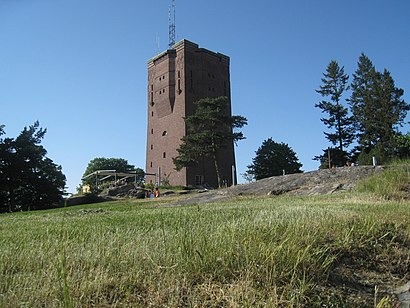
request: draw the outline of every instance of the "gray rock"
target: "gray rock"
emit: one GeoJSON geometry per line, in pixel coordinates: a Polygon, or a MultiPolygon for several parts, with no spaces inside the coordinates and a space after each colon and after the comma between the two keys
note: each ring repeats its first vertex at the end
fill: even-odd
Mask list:
{"type": "Polygon", "coordinates": [[[73,196],[65,200],[65,206],[72,206],[86,204],[98,203],[102,202],[111,201],[112,199],[108,197],[97,196],[92,194],[87,194],[85,195],[73,196]]]}
{"type": "Polygon", "coordinates": [[[406,284],[398,288],[397,288],[395,293],[397,294],[400,307],[405,308],[409,308],[410,306],[410,282],[409,280],[406,284]]]}
{"type": "Polygon", "coordinates": [[[267,195],[271,196],[286,195],[298,196],[311,195],[321,195],[338,193],[351,190],[354,188],[358,180],[363,179],[371,175],[379,173],[385,170],[383,166],[357,166],[353,167],[345,167],[313,171],[304,173],[284,175],[285,176],[276,176],[245,184],[235,186],[220,190],[208,191],[203,193],[170,205],[179,205],[197,203],[207,203],[217,201],[222,201],[236,196],[259,195],[267,195]]]}

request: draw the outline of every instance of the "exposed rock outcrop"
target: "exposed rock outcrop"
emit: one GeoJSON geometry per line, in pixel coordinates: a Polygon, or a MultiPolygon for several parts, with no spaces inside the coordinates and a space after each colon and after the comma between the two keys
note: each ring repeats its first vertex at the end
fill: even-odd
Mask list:
{"type": "Polygon", "coordinates": [[[382,166],[356,166],[354,167],[346,167],[313,171],[299,174],[292,174],[272,177],[253,182],[219,190],[212,190],[172,204],[173,205],[179,205],[195,203],[207,203],[217,201],[222,201],[236,196],[247,195],[291,195],[295,196],[302,195],[316,195],[331,194],[346,191],[353,189],[357,181],[365,178],[373,174],[381,173],[385,168],[382,166]]]}
{"type": "Polygon", "coordinates": [[[86,204],[98,203],[107,201],[111,201],[112,199],[105,197],[98,196],[91,194],[87,194],[85,195],[73,196],[66,199],[65,204],[65,206],[72,206],[86,204]]]}
{"type": "MultiPolygon", "coordinates": [[[[207,203],[226,200],[238,196],[255,195],[253,196],[266,195],[291,195],[295,196],[308,195],[318,195],[331,194],[346,191],[353,189],[357,181],[365,178],[373,174],[381,173],[384,169],[383,166],[357,166],[353,167],[346,167],[331,169],[320,170],[303,173],[272,177],[249,183],[223,189],[204,191],[200,191],[201,193],[191,193],[185,199],[167,204],[172,206],[197,203],[207,203]]],[[[87,196],[74,197],[67,199],[67,205],[73,205],[100,202],[112,200],[112,197],[145,198],[145,189],[133,186],[135,184],[127,184],[122,186],[110,188],[105,190],[98,196],[87,196]]],[[[170,191],[162,194],[162,196],[173,193],[170,191]]]]}
{"type": "Polygon", "coordinates": [[[108,196],[123,197],[136,198],[138,199],[145,198],[146,190],[143,188],[138,187],[134,184],[133,183],[129,183],[121,186],[113,187],[104,190],[100,195],[101,196],[108,196]]]}

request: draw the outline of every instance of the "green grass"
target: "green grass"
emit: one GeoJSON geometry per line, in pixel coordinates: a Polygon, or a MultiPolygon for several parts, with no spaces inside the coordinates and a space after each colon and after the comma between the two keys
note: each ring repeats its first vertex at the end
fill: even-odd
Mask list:
{"type": "Polygon", "coordinates": [[[44,211],[0,215],[0,307],[39,307],[122,306],[137,307],[226,306],[230,307],[259,306],[385,306],[392,305],[394,298],[388,290],[409,280],[410,229],[409,222],[410,215],[409,201],[368,198],[369,194],[354,193],[338,196],[304,197],[242,198],[222,203],[168,208],[164,203],[167,199],[114,202],[44,211]]]}
{"type": "Polygon", "coordinates": [[[387,166],[387,170],[380,175],[375,175],[367,179],[362,181],[357,187],[357,191],[364,193],[368,193],[376,195],[383,198],[390,199],[402,199],[410,197],[410,160],[406,160],[402,161],[397,161],[387,166]]]}

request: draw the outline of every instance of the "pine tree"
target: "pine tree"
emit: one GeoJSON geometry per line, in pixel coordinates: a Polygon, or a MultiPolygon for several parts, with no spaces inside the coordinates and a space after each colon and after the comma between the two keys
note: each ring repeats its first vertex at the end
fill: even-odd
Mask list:
{"type": "Polygon", "coordinates": [[[10,138],[0,139],[0,210],[5,211],[26,210],[52,207],[62,201],[66,179],[61,170],[61,166],[54,164],[52,160],[46,157],[47,152],[44,147],[40,144],[46,132],[45,129],[40,128],[39,123],[37,122],[27,128],[25,127],[18,137],[14,139],[10,138]]]}
{"type": "Polygon", "coordinates": [[[336,163],[344,165],[347,154],[345,150],[354,141],[354,136],[352,124],[352,118],[349,116],[347,108],[343,106],[342,101],[344,92],[348,89],[348,76],[344,71],[343,67],[340,68],[337,62],[333,60],[329,63],[322,79],[322,84],[316,92],[326,99],[314,105],[315,107],[320,108],[323,113],[327,113],[328,117],[321,118],[321,121],[333,132],[324,132],[326,137],[341,153],[345,153],[341,161],[336,163]]]}
{"type": "Polygon", "coordinates": [[[222,184],[218,158],[218,154],[220,150],[226,148],[229,143],[244,139],[242,132],[236,132],[235,129],[240,128],[247,124],[247,119],[241,116],[230,116],[228,109],[228,97],[219,97],[217,98],[205,98],[195,102],[196,110],[194,114],[185,118],[187,130],[187,134],[182,138],[182,142],[180,146],[177,150],[179,155],[173,159],[176,170],[180,170],[184,167],[195,165],[199,163],[200,158],[207,156],[211,157],[214,163],[219,188],[222,184]]]}
{"type": "Polygon", "coordinates": [[[358,150],[367,154],[371,151],[377,148],[377,152],[384,157],[391,158],[396,146],[396,136],[398,133],[398,127],[403,125],[408,110],[410,110],[410,106],[401,98],[404,93],[403,89],[397,88],[391,74],[386,69],[382,73],[377,71],[367,55],[361,54],[358,63],[358,68],[353,75],[353,80],[351,85],[352,91],[351,97],[349,103],[353,114],[354,124],[357,131],[358,150]]]}
{"type": "Polygon", "coordinates": [[[372,90],[374,86],[376,71],[374,65],[368,57],[362,53],[359,58],[358,64],[358,68],[353,75],[353,80],[351,84],[352,93],[349,102],[350,108],[353,115],[353,120],[359,144],[364,147],[370,146],[370,144],[366,144],[367,138],[364,137],[366,122],[367,124],[372,116],[371,108],[372,102],[372,90]]]}

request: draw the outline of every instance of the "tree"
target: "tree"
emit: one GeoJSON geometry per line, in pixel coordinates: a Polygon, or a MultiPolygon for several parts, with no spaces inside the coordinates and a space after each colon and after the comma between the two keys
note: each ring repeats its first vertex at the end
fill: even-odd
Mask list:
{"type": "Polygon", "coordinates": [[[397,88],[391,74],[385,69],[382,73],[377,71],[368,57],[361,53],[358,63],[358,68],[353,75],[353,80],[351,85],[352,93],[349,102],[353,115],[354,123],[357,133],[358,149],[362,155],[367,155],[377,146],[377,152],[388,159],[394,157],[394,150],[396,146],[396,137],[398,133],[398,127],[403,126],[405,118],[410,107],[401,97],[404,93],[403,89],[397,88]]]}
{"type": "Polygon", "coordinates": [[[354,127],[355,127],[357,140],[360,145],[359,150],[362,148],[370,148],[371,144],[369,139],[365,137],[366,125],[370,120],[372,116],[371,108],[372,104],[372,89],[374,86],[376,71],[374,65],[368,57],[362,53],[359,58],[358,67],[353,76],[353,80],[351,84],[352,93],[349,102],[350,108],[353,115],[354,127]]]}
{"type": "MultiPolygon", "coordinates": [[[[348,88],[347,82],[349,77],[344,71],[343,67],[340,68],[337,62],[333,60],[329,63],[322,79],[322,84],[316,92],[326,99],[314,105],[322,110],[322,113],[328,113],[328,118],[321,118],[321,120],[328,128],[333,130],[333,132],[324,132],[326,137],[334,146],[337,145],[338,149],[338,153],[345,153],[340,157],[341,161],[337,164],[344,164],[347,158],[347,152],[344,150],[354,141],[354,134],[352,124],[352,119],[348,114],[348,109],[342,105],[342,98],[344,93],[348,88]]],[[[314,158],[322,160],[322,155],[314,158]]]]}
{"type": "Polygon", "coordinates": [[[40,144],[46,132],[46,129],[41,129],[38,121],[31,126],[25,127],[16,139],[6,138],[0,140],[0,209],[10,211],[49,208],[61,202],[64,191],[65,183],[66,179],[61,170],[61,166],[54,164],[52,160],[46,157],[47,152],[44,147],[40,144]]]}
{"type": "Polygon", "coordinates": [[[195,102],[196,110],[194,114],[185,118],[187,133],[182,139],[182,143],[178,149],[178,156],[173,159],[176,171],[180,170],[184,167],[192,166],[198,164],[201,158],[208,156],[212,158],[217,176],[218,186],[221,187],[222,181],[219,169],[218,153],[232,142],[236,142],[245,138],[242,133],[234,130],[242,127],[247,124],[247,118],[240,116],[231,116],[228,107],[229,101],[227,97],[220,97],[216,98],[205,98],[195,102]]]}
{"type": "Polygon", "coordinates": [[[82,181],[84,185],[89,185],[92,192],[97,190],[96,184],[94,178],[84,178],[88,175],[98,170],[114,170],[117,172],[135,172],[137,175],[137,181],[142,182],[145,175],[144,171],[140,168],[135,168],[135,166],[128,163],[128,161],[122,158],[108,158],[101,157],[93,159],[89,162],[83,175],[84,180],[82,181]]]}
{"type": "MultiPolygon", "coordinates": [[[[10,141],[8,138],[4,140],[0,138],[0,212],[8,210],[8,187],[9,183],[7,175],[9,171],[10,167],[10,154],[11,150],[9,145],[10,141]]],[[[3,135],[5,134],[4,125],[0,125],[0,137],[3,135]]]]}
{"type": "Polygon", "coordinates": [[[401,159],[409,159],[410,157],[410,132],[405,133],[407,134],[398,134],[396,137],[396,146],[397,144],[396,151],[396,156],[401,159]]]}
{"type": "Polygon", "coordinates": [[[255,180],[259,180],[265,178],[273,176],[282,175],[284,170],[286,174],[299,173],[303,172],[299,169],[303,166],[299,162],[295,152],[285,143],[277,143],[270,138],[263,142],[256,152],[256,157],[252,160],[252,164],[248,166],[247,174],[252,175],[255,180]]]}
{"type": "Polygon", "coordinates": [[[337,147],[330,147],[326,149],[323,149],[323,154],[318,156],[316,156],[312,159],[320,161],[320,165],[319,169],[326,169],[334,167],[341,167],[345,165],[349,160],[350,158],[346,151],[342,151],[337,147]]]}

